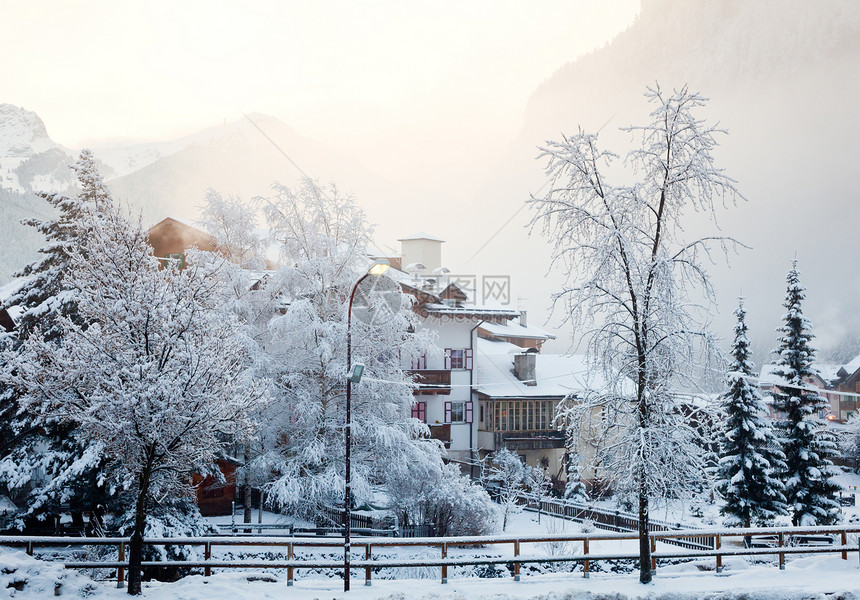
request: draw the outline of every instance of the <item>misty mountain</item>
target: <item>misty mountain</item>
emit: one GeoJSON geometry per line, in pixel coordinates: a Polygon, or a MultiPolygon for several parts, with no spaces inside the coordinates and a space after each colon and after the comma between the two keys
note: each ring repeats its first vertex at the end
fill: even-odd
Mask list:
{"type": "Polygon", "coordinates": [[[303,136],[276,118],[254,113],[243,120],[211,128],[185,138],[159,146],[153,144],[118,152],[114,149],[93,149],[96,156],[103,156],[114,169],[127,169],[129,159],[143,166],[125,175],[108,181],[114,196],[126,200],[133,206],[143,210],[145,222],[154,222],[169,214],[189,218],[196,218],[206,190],[211,187],[225,195],[235,194],[249,201],[252,197],[269,195],[274,180],[289,186],[296,183],[302,175],[293,161],[308,175],[323,182],[335,181],[343,192],[357,194],[365,208],[382,205],[373,200],[387,194],[388,185],[382,178],[332,149],[303,136]],[[127,162],[117,165],[117,156],[127,162]]]}
{"type": "MultiPolygon", "coordinates": [[[[366,209],[379,217],[393,196],[393,186],[379,176],[330,148],[302,136],[278,119],[254,113],[242,120],[207,129],[175,140],[137,144],[115,144],[92,147],[102,174],[116,198],[142,214],[145,224],[151,224],[169,215],[196,219],[207,188],[213,188],[224,194],[234,194],[246,199],[269,195],[273,181],[294,185],[304,173],[325,183],[335,181],[343,192],[357,195],[366,209]]],[[[33,112],[6,104],[0,107],[0,239],[16,242],[4,245],[0,260],[0,283],[7,281],[12,273],[37,257],[36,250],[43,241],[39,235],[20,224],[20,219],[31,216],[47,217],[50,207],[32,193],[38,191],[73,192],[75,178],[70,166],[76,159],[76,154],[51,140],[41,119],[33,112]]]]}
{"type": "MultiPolygon", "coordinates": [[[[636,21],[609,44],[564,66],[535,91],[528,104],[522,131],[483,190],[477,204],[491,200],[511,215],[530,193],[537,193],[545,182],[537,148],[547,140],[576,132],[579,126],[590,133],[601,130],[600,145],[624,156],[633,141],[630,134],[617,132],[620,126],[647,123],[647,106],[641,94],[656,82],[668,90],[686,85],[712,99],[703,115],[729,129],[716,153],[718,162],[735,180],[748,202],[717,215],[723,232],[753,247],[730,259],[730,270],[719,259],[710,270],[718,290],[720,315],[715,315],[714,331],[723,338],[731,335],[731,314],[740,293],[747,298],[748,321],[760,362],[776,344],[774,330],[783,312],[784,278],[796,254],[808,292],[806,308],[821,348],[854,346],[860,337],[860,280],[850,275],[860,244],[854,225],[860,220],[856,175],[860,156],[855,147],[860,136],[860,112],[856,109],[860,85],[860,4],[845,0],[817,4],[798,0],[748,3],[738,0],[687,2],[644,0],[636,21]]],[[[547,240],[528,237],[523,227],[507,227],[504,244],[497,240],[483,253],[505,256],[512,262],[525,251],[533,255],[546,254],[547,240]]],[[[557,273],[545,281],[540,271],[523,282],[533,297],[543,297],[559,282],[557,273]]],[[[690,215],[690,234],[709,231],[700,216],[690,215]]],[[[522,213],[515,222],[522,225],[529,216],[522,213]]]]}

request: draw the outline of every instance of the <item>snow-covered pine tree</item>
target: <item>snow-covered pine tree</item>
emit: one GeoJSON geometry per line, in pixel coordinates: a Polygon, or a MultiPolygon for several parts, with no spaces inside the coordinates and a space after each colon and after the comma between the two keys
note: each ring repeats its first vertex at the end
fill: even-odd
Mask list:
{"type": "Polygon", "coordinates": [[[4,374],[25,394],[21,401],[32,414],[44,414],[74,425],[94,445],[99,444],[135,498],[135,523],[130,545],[128,593],[140,594],[144,527],[153,499],[168,494],[190,494],[191,474],[210,468],[224,435],[253,428],[246,409],[258,398],[259,384],[247,375],[247,353],[238,335],[240,323],[225,306],[225,298],[217,276],[218,264],[210,263],[202,253],[189,253],[189,267],[181,271],[175,263],[161,268],[139,223],[133,225],[115,208],[99,213],[84,212],[88,235],[80,250],[73,250],[69,279],[75,284],[78,313],[87,329],[66,318],[61,320],[63,342],[61,346],[32,335],[24,344],[22,352],[12,358],[4,374]]]}
{"type": "MultiPolygon", "coordinates": [[[[81,436],[72,422],[61,423],[49,417],[22,412],[19,405],[17,392],[0,381],[0,429],[4,433],[0,449],[0,488],[11,496],[22,497],[24,505],[10,524],[21,529],[28,519],[41,519],[59,504],[70,504],[75,524],[83,526],[82,511],[92,509],[99,504],[107,504],[112,493],[108,475],[104,472],[100,446],[91,444],[81,436]]],[[[4,308],[17,307],[23,311],[16,324],[15,334],[6,340],[5,351],[11,351],[33,335],[53,344],[61,344],[63,334],[62,319],[67,318],[79,326],[87,326],[77,311],[77,291],[68,278],[72,253],[80,252],[88,233],[83,223],[86,213],[95,216],[112,207],[112,198],[99,173],[92,152],[85,148],[72,168],[77,174],[78,192],[74,197],[44,192],[37,194],[59,212],[53,220],[28,219],[23,222],[45,235],[46,243],[39,251],[45,256],[15,274],[23,283],[5,302],[4,308]]]]}
{"type": "Polygon", "coordinates": [[[722,400],[725,416],[718,473],[718,488],[726,502],[720,512],[727,517],[726,524],[746,527],[770,524],[776,516],[787,514],[788,508],[785,503],[784,485],[778,476],[785,470],[784,455],[778,449],[779,443],[773,431],[763,419],[766,409],[756,384],[752,381],[753,373],[750,346],[742,299],[735,313],[737,319],[731,353],[732,357],[727,377],[728,389],[722,400]]]}
{"type": "Polygon", "coordinates": [[[805,288],[801,285],[795,259],[787,276],[784,324],[777,330],[781,335],[778,348],[774,351],[778,356],[776,374],[784,381],[776,398],[775,408],[785,416],[778,423],[785,456],[786,469],[782,474],[786,498],[794,525],[823,525],[835,523],[838,519],[838,504],[831,498],[840,488],[829,479],[835,474],[831,458],[838,449],[834,438],[817,419],[817,414],[828,406],[822,397],[808,389],[810,378],[816,374],[813,364],[815,351],[811,344],[811,323],[802,313],[802,303],[805,297],[805,288]]]}
{"type": "Polygon", "coordinates": [[[71,167],[77,174],[79,193],[73,197],[41,191],[38,195],[58,211],[58,217],[52,220],[28,219],[22,222],[35,228],[46,237],[47,244],[38,251],[45,256],[14,275],[26,279],[23,285],[7,299],[4,308],[19,306],[23,311],[16,324],[17,335],[21,339],[25,339],[38,329],[40,336],[47,340],[53,340],[63,335],[59,321],[60,317],[68,317],[79,325],[83,325],[77,313],[75,288],[66,280],[72,252],[79,251],[86,232],[82,227],[82,216],[86,210],[104,210],[112,204],[112,197],[99,174],[92,151],[83,149],[76,163],[71,167]]]}
{"type": "Polygon", "coordinates": [[[567,452],[565,456],[567,477],[564,493],[564,498],[571,501],[581,503],[587,503],[589,500],[586,487],[581,478],[581,468],[580,466],[581,456],[576,448],[574,437],[569,431],[567,434],[567,452]]]}

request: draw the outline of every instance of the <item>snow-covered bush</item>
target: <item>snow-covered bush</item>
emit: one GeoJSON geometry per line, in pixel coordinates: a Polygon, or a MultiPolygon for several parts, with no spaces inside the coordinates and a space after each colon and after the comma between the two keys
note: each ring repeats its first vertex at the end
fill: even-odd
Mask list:
{"type": "Polygon", "coordinates": [[[543,469],[532,467],[524,463],[518,455],[503,447],[494,453],[489,463],[485,466],[483,476],[486,482],[496,486],[499,502],[502,508],[502,529],[505,531],[509,515],[521,511],[519,501],[524,492],[542,492],[545,488],[546,475],[543,469]]]}
{"type": "Polygon", "coordinates": [[[473,483],[453,464],[444,465],[440,462],[436,465],[426,465],[420,472],[399,471],[388,483],[388,493],[394,510],[401,525],[419,525],[433,523],[436,535],[486,535],[498,531],[498,508],[483,488],[473,483]]]}

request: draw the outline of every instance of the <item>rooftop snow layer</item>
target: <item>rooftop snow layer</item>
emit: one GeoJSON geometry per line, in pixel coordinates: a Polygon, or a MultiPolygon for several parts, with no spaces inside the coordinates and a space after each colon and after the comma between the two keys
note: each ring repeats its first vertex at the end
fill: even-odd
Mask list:
{"type": "Polygon", "coordinates": [[[589,371],[586,357],[582,355],[535,354],[536,363],[535,376],[537,385],[528,385],[517,378],[513,371],[514,360],[513,353],[508,352],[513,345],[503,342],[496,342],[478,338],[477,376],[476,388],[478,392],[496,398],[539,397],[563,397],[590,389],[606,387],[606,382],[602,376],[589,371]],[[505,347],[496,346],[502,343],[505,347]]]}
{"type": "Polygon", "coordinates": [[[556,336],[537,327],[531,326],[524,326],[520,324],[501,325],[486,323],[479,327],[494,336],[503,337],[517,338],[540,339],[544,340],[557,338],[556,336]]]}

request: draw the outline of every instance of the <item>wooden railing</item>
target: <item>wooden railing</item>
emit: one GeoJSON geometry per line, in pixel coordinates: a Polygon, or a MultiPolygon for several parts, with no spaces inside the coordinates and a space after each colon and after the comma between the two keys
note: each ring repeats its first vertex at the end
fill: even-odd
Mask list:
{"type": "MultiPolygon", "coordinates": [[[[523,494],[521,498],[524,506],[528,510],[537,511],[560,518],[578,522],[589,521],[593,523],[595,527],[618,532],[637,532],[639,524],[638,516],[633,514],[620,511],[612,511],[600,509],[589,505],[563,500],[537,497],[523,494]]],[[[715,549],[716,540],[714,536],[702,534],[674,539],[666,540],[669,544],[691,549],[715,549]]],[[[697,530],[698,528],[671,523],[650,518],[648,531],[697,530]]]]}
{"type": "MultiPolygon", "coordinates": [[[[589,577],[591,562],[607,560],[638,560],[638,553],[595,553],[590,551],[592,543],[603,541],[638,540],[635,533],[611,533],[566,535],[453,537],[445,538],[353,538],[351,546],[357,550],[364,549],[364,558],[351,561],[353,569],[364,569],[366,584],[370,585],[373,569],[407,567],[440,567],[442,583],[447,583],[449,567],[459,566],[512,564],[513,578],[519,581],[522,564],[574,562],[583,564],[583,576],[589,577]],[[374,559],[374,550],[393,547],[435,548],[439,554],[439,559],[374,559]],[[448,557],[449,548],[512,545],[512,556],[496,557],[448,557]],[[563,555],[523,555],[523,546],[543,543],[565,543],[581,543],[583,552],[563,555]]],[[[657,570],[658,560],[715,558],[716,572],[721,572],[723,558],[729,556],[776,555],[780,569],[785,569],[786,555],[818,553],[839,553],[847,561],[849,552],[858,552],[858,545],[848,543],[848,535],[860,533],[860,525],[799,528],[767,528],[652,531],[652,569],[657,570]],[[698,536],[712,536],[715,540],[715,547],[711,549],[656,550],[656,543],[698,536]],[[765,536],[776,544],[772,547],[748,547],[742,542],[754,536],[765,536]],[[826,535],[831,544],[804,546],[792,545],[793,541],[803,540],[805,535],[820,540],[826,535]],[[726,545],[726,540],[734,540],[733,545],[726,545]]],[[[201,568],[208,577],[214,568],[282,568],[287,570],[287,585],[293,585],[296,569],[343,569],[343,562],[297,555],[296,550],[312,548],[341,548],[344,542],[338,538],[216,537],[190,537],[186,538],[145,538],[144,543],[150,545],[194,545],[203,547],[204,561],[144,561],[141,567],[201,568]],[[213,547],[283,547],[287,555],[286,560],[212,560],[213,547]]],[[[56,546],[117,545],[117,561],[68,561],[63,564],[68,568],[103,568],[116,569],[118,586],[122,587],[127,563],[125,559],[129,538],[88,538],[0,536],[0,545],[23,546],[31,556],[37,547],[56,546]]]]}

